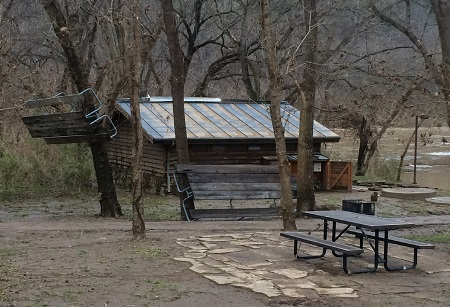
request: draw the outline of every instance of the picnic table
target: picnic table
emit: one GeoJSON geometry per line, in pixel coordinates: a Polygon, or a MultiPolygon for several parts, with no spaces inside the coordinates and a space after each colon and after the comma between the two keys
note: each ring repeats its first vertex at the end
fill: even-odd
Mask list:
{"type": "Polygon", "coordinates": [[[297,258],[306,259],[320,258],[326,255],[327,250],[331,250],[334,256],[343,258],[343,270],[347,273],[357,273],[372,272],[376,271],[380,263],[383,263],[384,267],[387,271],[391,271],[411,269],[416,267],[418,259],[418,249],[433,249],[434,245],[402,238],[390,236],[389,232],[394,229],[398,229],[415,227],[416,225],[412,223],[394,219],[378,217],[345,211],[306,211],[302,213],[303,216],[323,220],[323,238],[319,238],[297,232],[283,232],[279,235],[294,240],[294,254],[297,258]],[[412,265],[408,266],[391,267],[388,262],[390,244],[408,247],[414,249],[412,265]],[[347,265],[348,257],[357,256],[364,252],[364,241],[368,241],[370,247],[374,253],[373,264],[373,268],[366,268],[359,270],[349,271],[347,265]],[[321,255],[298,256],[298,242],[303,242],[313,245],[323,248],[321,255]],[[349,234],[360,238],[359,248],[354,246],[337,242],[340,237],[345,234],[349,234]],[[328,238],[329,226],[329,222],[332,222],[331,233],[331,239],[328,238]],[[380,242],[383,243],[383,250],[380,254],[380,242]],[[338,229],[337,224],[343,225],[344,229],[338,229]]]}

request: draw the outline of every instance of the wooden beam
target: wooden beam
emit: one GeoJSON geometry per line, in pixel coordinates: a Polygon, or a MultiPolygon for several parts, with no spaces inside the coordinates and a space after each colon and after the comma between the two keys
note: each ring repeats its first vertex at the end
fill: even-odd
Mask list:
{"type": "Polygon", "coordinates": [[[352,177],[352,163],[350,162],[348,162],[348,169],[347,186],[347,191],[351,192],[352,190],[352,186],[353,182],[352,177]]]}
{"type": "Polygon", "coordinates": [[[322,172],[323,172],[322,176],[323,184],[323,190],[327,191],[331,190],[331,161],[329,160],[324,163],[323,162],[323,167],[322,172]]]}
{"type": "Polygon", "coordinates": [[[55,106],[63,104],[77,104],[81,105],[85,100],[85,96],[82,94],[75,94],[77,95],[60,96],[52,98],[39,99],[35,99],[27,101],[25,104],[28,108],[32,108],[50,106],[55,106]]]}
{"type": "Polygon", "coordinates": [[[102,134],[82,135],[63,136],[59,137],[47,137],[43,139],[48,143],[46,144],[57,144],[78,143],[88,143],[97,142],[110,139],[109,138],[109,134],[107,133],[100,133],[102,134]]]}

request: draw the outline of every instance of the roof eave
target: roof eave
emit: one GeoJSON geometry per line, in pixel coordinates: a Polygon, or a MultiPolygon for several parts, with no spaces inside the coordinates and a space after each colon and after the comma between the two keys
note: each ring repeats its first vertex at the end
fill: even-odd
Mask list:
{"type": "MultiPolygon", "coordinates": [[[[255,139],[247,138],[237,138],[215,139],[200,139],[190,138],[187,142],[194,144],[229,143],[271,143],[275,141],[274,138],[259,138],[255,139]]],[[[340,142],[340,137],[320,137],[318,138],[313,138],[313,143],[324,142],[340,142]]],[[[163,139],[154,139],[154,143],[171,143],[175,141],[175,138],[167,138],[163,139]]],[[[297,142],[297,138],[286,138],[286,142],[291,143],[297,142]]]]}

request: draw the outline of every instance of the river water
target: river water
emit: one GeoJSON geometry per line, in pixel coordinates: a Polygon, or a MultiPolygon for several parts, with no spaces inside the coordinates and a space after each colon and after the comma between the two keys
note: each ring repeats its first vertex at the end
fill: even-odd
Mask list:
{"type": "MultiPolygon", "coordinates": [[[[433,187],[448,191],[450,191],[450,129],[447,127],[420,127],[418,134],[419,137],[417,149],[416,180],[419,185],[429,187],[433,187]]],[[[383,163],[385,167],[383,168],[396,175],[398,163],[403,152],[407,141],[411,136],[414,130],[413,128],[392,128],[387,131],[379,143],[378,159],[373,159],[372,163],[383,163]]],[[[341,136],[341,142],[334,144],[330,142],[323,151],[331,156],[332,160],[339,160],[356,162],[359,144],[354,135],[344,130],[333,130],[341,136]]],[[[405,183],[413,183],[414,142],[412,142],[403,163],[401,181],[405,183]]]]}

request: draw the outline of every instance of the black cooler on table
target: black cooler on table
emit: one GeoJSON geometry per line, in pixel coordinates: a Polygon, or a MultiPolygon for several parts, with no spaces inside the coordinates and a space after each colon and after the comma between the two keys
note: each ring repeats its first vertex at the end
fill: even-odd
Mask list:
{"type": "Polygon", "coordinates": [[[364,214],[369,215],[374,215],[375,213],[375,204],[374,202],[370,202],[359,200],[343,200],[342,205],[342,209],[343,211],[347,211],[364,214]]]}

